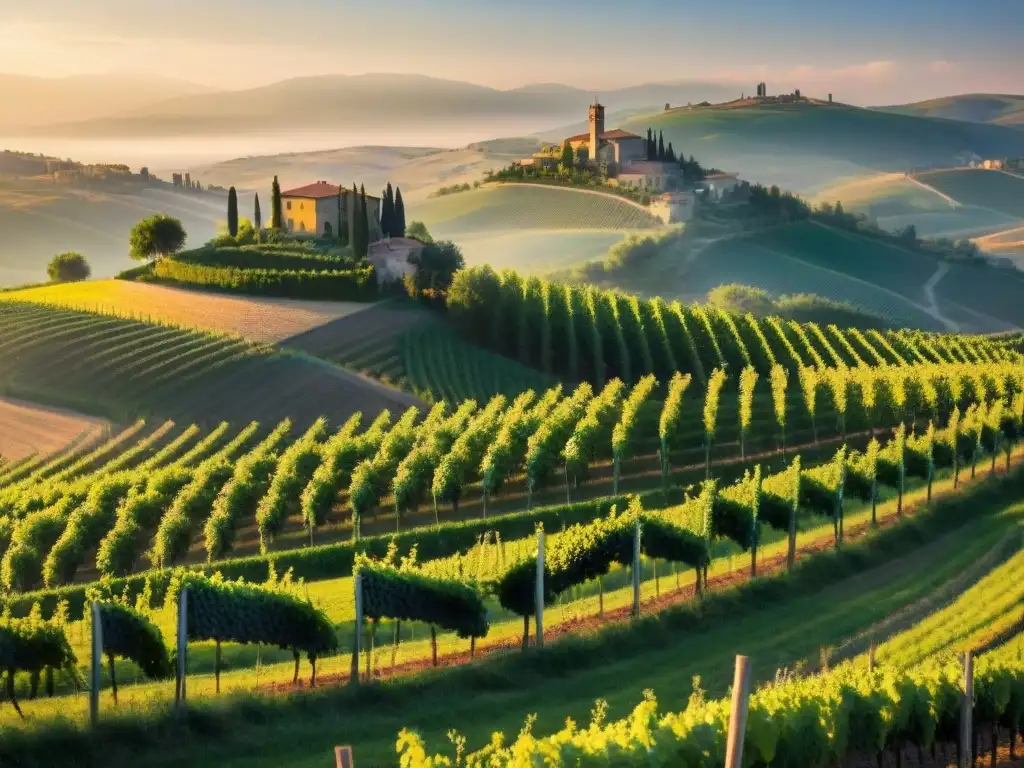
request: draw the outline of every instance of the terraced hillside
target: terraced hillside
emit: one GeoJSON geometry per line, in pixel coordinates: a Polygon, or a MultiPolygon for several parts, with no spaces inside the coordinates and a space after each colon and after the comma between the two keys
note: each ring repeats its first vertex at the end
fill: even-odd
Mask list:
{"type": "Polygon", "coordinates": [[[359,314],[334,321],[282,342],[282,347],[299,350],[340,364],[359,373],[382,381],[432,401],[445,401],[453,406],[470,397],[484,402],[497,393],[513,396],[528,389],[544,389],[556,383],[553,378],[466,343],[444,326],[436,314],[399,303],[382,303],[359,314]]]}
{"type": "Polygon", "coordinates": [[[240,297],[172,287],[119,280],[98,280],[45,286],[2,294],[3,299],[48,304],[135,319],[171,324],[210,332],[234,334],[253,341],[275,343],[331,321],[366,309],[369,305],[364,303],[240,297]]]}
{"type": "Polygon", "coordinates": [[[5,393],[94,413],[111,414],[123,419],[139,414],[155,414],[205,422],[291,419],[301,426],[326,413],[333,419],[343,419],[359,408],[374,413],[388,407],[405,407],[417,401],[410,396],[314,358],[275,352],[272,348],[234,336],[217,335],[83,311],[22,302],[0,301],[0,369],[5,393]]]}
{"type": "Polygon", "coordinates": [[[409,209],[408,218],[423,221],[435,238],[453,240],[460,244],[469,264],[489,264],[497,269],[511,267],[524,271],[541,273],[602,257],[610,247],[632,232],[656,228],[662,225],[640,206],[619,197],[559,187],[521,184],[490,185],[417,203],[409,209]]]}

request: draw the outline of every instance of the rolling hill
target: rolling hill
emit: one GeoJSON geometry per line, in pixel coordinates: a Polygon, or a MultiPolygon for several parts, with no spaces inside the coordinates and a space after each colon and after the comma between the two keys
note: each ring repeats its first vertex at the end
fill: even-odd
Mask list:
{"type": "Polygon", "coordinates": [[[1024,177],[994,170],[976,169],[955,169],[916,174],[915,179],[964,204],[986,207],[1017,219],[1024,219],[1024,177]]]}
{"type": "Polygon", "coordinates": [[[836,178],[874,171],[905,171],[914,167],[939,167],[956,165],[972,152],[984,157],[1024,156],[1024,134],[1009,127],[918,117],[839,105],[760,105],[742,109],[686,108],[664,111],[627,121],[619,127],[641,135],[650,127],[663,132],[666,143],[672,141],[676,153],[694,154],[703,164],[741,173],[742,177],[808,194],[834,182],[836,178]]]}
{"type": "Polygon", "coordinates": [[[274,175],[278,176],[283,189],[308,183],[310,179],[356,179],[366,185],[368,191],[381,189],[389,182],[400,187],[406,202],[425,198],[440,187],[479,180],[486,171],[507,166],[511,161],[531,154],[540,148],[541,140],[534,138],[480,141],[459,149],[371,146],[239,158],[188,168],[192,175],[206,183],[268,192],[274,175]]]}
{"type": "MultiPolygon", "coordinates": [[[[132,181],[114,184],[54,184],[49,177],[0,178],[0,230],[4,233],[0,261],[0,285],[22,285],[46,280],[46,264],[54,254],[69,251],[81,252],[88,259],[95,277],[109,277],[131,266],[128,237],[131,229],[140,219],[155,213],[165,213],[182,219],[191,245],[201,244],[217,233],[219,223],[226,219],[226,195],[208,192],[183,192],[168,185],[150,185],[132,181]]],[[[239,204],[244,217],[251,209],[253,196],[242,194],[239,204]]]]}
{"type": "Polygon", "coordinates": [[[504,185],[486,185],[481,188],[427,200],[408,209],[407,219],[423,221],[435,238],[452,239],[463,249],[468,265],[489,264],[496,268],[512,267],[525,272],[546,272],[600,257],[630,232],[659,228],[661,224],[638,205],[616,196],[566,188],[515,184],[504,185]]]}
{"type": "Polygon", "coordinates": [[[980,123],[990,123],[1015,127],[1024,127],[1024,95],[990,94],[965,94],[939,98],[909,104],[875,107],[877,110],[900,114],[940,118],[980,123]]]}
{"type": "Polygon", "coordinates": [[[996,332],[1024,326],[1024,276],[984,267],[939,263],[931,256],[870,237],[809,222],[802,222],[736,237],[711,238],[700,248],[675,243],[665,247],[648,261],[617,272],[603,284],[643,295],[699,301],[716,286],[737,282],[762,288],[775,297],[799,293],[811,293],[838,301],[845,301],[883,317],[895,326],[935,330],[957,330],[967,332],[996,332]]]}
{"type": "Polygon", "coordinates": [[[267,345],[224,334],[195,331],[143,320],[5,298],[0,307],[0,393],[107,416],[126,422],[137,416],[153,415],[214,425],[224,420],[239,425],[255,420],[267,424],[287,418],[303,429],[323,414],[337,424],[357,410],[375,414],[386,408],[403,409],[420,402],[411,395],[297,351],[278,351],[267,345]]]}
{"type": "Polygon", "coordinates": [[[811,200],[815,203],[841,201],[845,210],[865,213],[885,230],[895,231],[913,224],[921,237],[948,237],[956,239],[986,235],[1019,225],[1019,219],[1004,210],[997,210],[989,206],[978,197],[954,197],[932,185],[922,175],[910,176],[903,173],[883,173],[864,175],[842,180],[819,191],[811,200]]]}

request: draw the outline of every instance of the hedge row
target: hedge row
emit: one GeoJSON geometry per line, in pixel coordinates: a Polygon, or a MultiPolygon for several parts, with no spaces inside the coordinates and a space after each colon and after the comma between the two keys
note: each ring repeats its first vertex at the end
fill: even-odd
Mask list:
{"type": "Polygon", "coordinates": [[[152,273],[156,278],[232,292],[259,295],[301,298],[358,301],[369,301],[377,296],[377,283],[374,269],[370,267],[345,271],[317,271],[252,269],[192,264],[164,257],[155,263],[152,273]]]}
{"type": "Polygon", "coordinates": [[[285,243],[267,246],[220,246],[206,245],[200,248],[178,253],[173,257],[175,261],[193,265],[277,271],[284,270],[334,271],[355,268],[352,259],[345,259],[299,246],[283,247],[285,243]]]}
{"type": "MultiPolygon", "coordinates": [[[[357,553],[364,553],[380,559],[387,555],[389,543],[395,541],[400,555],[405,555],[416,545],[420,561],[447,557],[472,547],[483,533],[495,530],[505,541],[528,537],[540,522],[549,532],[605,516],[614,505],[624,509],[629,500],[626,495],[616,497],[538,508],[530,512],[517,512],[488,518],[442,524],[431,529],[414,529],[400,533],[361,538],[358,542],[350,541],[226,560],[193,569],[209,575],[219,571],[226,579],[260,583],[267,580],[271,567],[279,574],[293,568],[294,577],[314,581],[351,575],[357,553]]],[[[3,601],[14,616],[27,616],[35,602],[39,602],[44,616],[52,616],[59,599],[68,600],[71,618],[81,618],[89,583],[11,595],[3,601]]],[[[131,601],[143,590],[149,580],[155,606],[162,603],[174,570],[164,569],[109,580],[110,594],[127,594],[131,601]]],[[[646,509],[662,508],[683,502],[685,495],[682,488],[673,487],[640,495],[641,502],[646,509]]]]}

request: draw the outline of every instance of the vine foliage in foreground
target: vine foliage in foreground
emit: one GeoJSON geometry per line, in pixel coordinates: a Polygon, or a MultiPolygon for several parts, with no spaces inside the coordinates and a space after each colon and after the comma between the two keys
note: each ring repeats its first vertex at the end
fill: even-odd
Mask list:
{"type": "Polygon", "coordinates": [[[320,657],[334,652],[338,645],[334,627],[325,614],[309,602],[274,586],[263,586],[225,580],[216,575],[209,577],[193,572],[178,572],[172,583],[169,596],[176,606],[182,588],[188,588],[187,616],[189,641],[209,640],[265,644],[292,651],[297,655],[302,651],[313,664],[320,657]]]}
{"type": "Polygon", "coordinates": [[[125,658],[134,662],[148,678],[159,679],[168,677],[171,672],[171,665],[167,649],[158,628],[145,616],[129,607],[115,602],[99,602],[104,652],[109,656],[125,658]]]}
{"type": "Polygon", "coordinates": [[[356,560],[355,571],[361,578],[364,617],[374,620],[388,618],[403,621],[420,621],[455,632],[462,638],[483,637],[488,631],[487,611],[481,594],[474,586],[450,579],[427,575],[411,567],[397,567],[389,561],[379,561],[360,555],[356,560]]]}

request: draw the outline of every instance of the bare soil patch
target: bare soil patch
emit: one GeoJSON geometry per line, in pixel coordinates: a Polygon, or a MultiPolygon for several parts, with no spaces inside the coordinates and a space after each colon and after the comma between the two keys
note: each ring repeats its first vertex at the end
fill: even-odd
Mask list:
{"type": "Polygon", "coordinates": [[[7,461],[15,461],[32,454],[47,455],[58,451],[84,432],[98,434],[110,428],[110,422],[104,419],[86,416],[65,410],[44,407],[26,402],[7,398],[0,398],[0,453],[7,461]]]}

